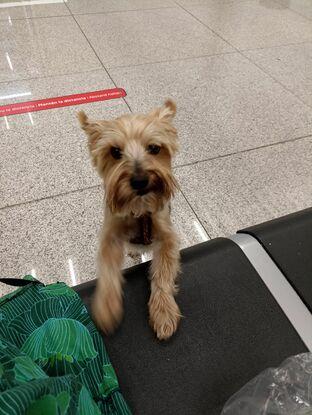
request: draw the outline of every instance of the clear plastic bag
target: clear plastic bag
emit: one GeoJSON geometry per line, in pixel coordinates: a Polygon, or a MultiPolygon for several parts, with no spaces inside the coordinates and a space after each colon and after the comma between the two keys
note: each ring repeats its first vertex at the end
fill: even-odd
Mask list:
{"type": "Polygon", "coordinates": [[[222,415],[312,415],[312,353],[306,353],[291,357],[284,361],[280,367],[268,369],[261,373],[247,384],[238,392],[228,400],[221,414],[222,415]]]}

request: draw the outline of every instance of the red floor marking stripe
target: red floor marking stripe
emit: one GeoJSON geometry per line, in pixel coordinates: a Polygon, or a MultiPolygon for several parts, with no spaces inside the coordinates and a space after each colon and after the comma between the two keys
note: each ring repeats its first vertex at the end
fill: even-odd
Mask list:
{"type": "Polygon", "coordinates": [[[120,98],[126,96],[125,90],[121,88],[110,89],[102,90],[79,94],[70,95],[64,96],[31,101],[12,104],[0,106],[0,117],[45,110],[62,107],[69,106],[78,105],[86,103],[101,101],[120,98]]]}

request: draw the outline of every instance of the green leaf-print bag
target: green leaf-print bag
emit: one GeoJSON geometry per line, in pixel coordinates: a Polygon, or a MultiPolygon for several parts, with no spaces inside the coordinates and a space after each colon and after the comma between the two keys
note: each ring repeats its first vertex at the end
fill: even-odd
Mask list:
{"type": "Polygon", "coordinates": [[[0,298],[0,415],[127,415],[131,413],[120,391],[115,372],[109,360],[103,341],[78,294],[64,283],[57,283],[46,286],[31,277],[25,276],[26,281],[19,280],[22,286],[11,293],[0,298]]]}

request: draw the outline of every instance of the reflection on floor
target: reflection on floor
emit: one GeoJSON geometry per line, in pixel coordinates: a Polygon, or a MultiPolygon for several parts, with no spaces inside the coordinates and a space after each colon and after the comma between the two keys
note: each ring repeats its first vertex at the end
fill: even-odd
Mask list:
{"type": "MultiPolygon", "coordinates": [[[[100,182],[89,162],[85,139],[77,124],[76,111],[82,107],[92,117],[111,118],[123,113],[145,111],[161,103],[168,95],[177,101],[178,111],[176,122],[179,132],[181,150],[173,165],[181,187],[173,204],[173,219],[180,236],[182,248],[218,236],[228,235],[241,228],[310,206],[312,197],[312,2],[304,0],[73,0],[0,1],[0,105],[117,87],[126,88],[127,98],[0,118],[0,275],[13,277],[31,273],[44,282],[62,280],[72,285],[94,278],[97,237],[102,221],[103,194],[100,182]]],[[[132,260],[128,257],[124,266],[132,265],[132,260]]]]}

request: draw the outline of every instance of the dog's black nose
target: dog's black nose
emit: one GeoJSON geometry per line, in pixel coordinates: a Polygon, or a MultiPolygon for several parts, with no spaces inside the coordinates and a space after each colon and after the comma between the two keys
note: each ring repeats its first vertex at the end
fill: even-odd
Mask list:
{"type": "Polygon", "coordinates": [[[130,183],[131,187],[135,190],[142,190],[146,188],[148,184],[148,177],[146,176],[133,176],[130,181],[130,183]]]}

